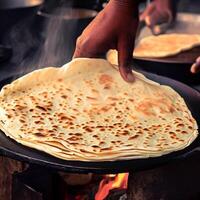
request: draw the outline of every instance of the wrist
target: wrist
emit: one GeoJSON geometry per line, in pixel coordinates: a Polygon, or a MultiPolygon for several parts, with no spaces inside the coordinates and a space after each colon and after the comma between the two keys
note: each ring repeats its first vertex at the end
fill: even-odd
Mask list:
{"type": "Polygon", "coordinates": [[[153,1],[157,4],[157,8],[161,11],[165,10],[165,13],[168,12],[169,17],[171,21],[174,19],[175,19],[177,10],[177,0],[176,2],[172,0],[155,0],[153,1]]]}
{"type": "Polygon", "coordinates": [[[162,7],[171,8],[172,4],[173,1],[171,0],[154,0],[155,3],[160,7],[162,7]]]}
{"type": "Polygon", "coordinates": [[[120,4],[125,5],[138,5],[139,4],[139,0],[111,0],[109,1],[114,1],[120,4]]]}
{"type": "Polygon", "coordinates": [[[117,9],[122,10],[122,9],[124,10],[125,9],[127,13],[127,15],[130,14],[135,16],[138,17],[138,12],[139,0],[110,0],[109,2],[110,4],[114,4],[116,8],[117,9]]]}
{"type": "Polygon", "coordinates": [[[175,19],[177,11],[177,5],[178,1],[170,0],[154,0],[154,2],[156,2],[159,8],[160,6],[161,10],[163,7],[168,9],[172,14],[172,17],[175,19]]]}

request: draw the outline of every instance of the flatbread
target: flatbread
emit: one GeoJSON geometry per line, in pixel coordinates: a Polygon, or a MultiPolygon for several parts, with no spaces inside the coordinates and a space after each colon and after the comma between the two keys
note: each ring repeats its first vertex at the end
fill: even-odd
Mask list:
{"type": "MultiPolygon", "coordinates": [[[[139,44],[135,47],[133,54],[133,57],[144,58],[161,58],[170,56],[178,54],[184,51],[189,50],[195,47],[200,45],[200,35],[198,34],[181,34],[176,33],[172,34],[165,34],[157,36],[148,36],[140,40],[139,44]]],[[[107,60],[113,64],[118,65],[118,54],[116,50],[110,50],[107,54],[107,60]]]]}
{"type": "Polygon", "coordinates": [[[121,77],[118,71],[110,64],[106,61],[101,59],[92,59],[80,58],[75,60],[60,68],[50,67],[34,71],[3,87],[0,93],[0,128],[7,136],[24,145],[47,153],[59,158],[67,160],[95,161],[118,160],[153,157],[162,155],[185,148],[192,143],[198,134],[197,129],[197,124],[190,112],[181,96],[170,87],[161,85],[146,78],[141,74],[134,72],[135,78],[135,83],[127,83],[121,77]]]}

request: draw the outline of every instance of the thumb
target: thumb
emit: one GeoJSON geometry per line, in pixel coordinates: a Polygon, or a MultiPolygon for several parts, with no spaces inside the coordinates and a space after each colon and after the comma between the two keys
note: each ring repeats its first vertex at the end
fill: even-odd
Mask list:
{"type": "Polygon", "coordinates": [[[196,62],[192,65],[190,70],[192,73],[196,73],[200,72],[200,58],[199,56],[196,60],[196,62]]]}
{"type": "Polygon", "coordinates": [[[120,38],[119,42],[118,43],[118,56],[119,70],[122,77],[125,81],[129,82],[133,82],[134,80],[134,76],[131,69],[130,65],[132,58],[134,44],[134,40],[132,38],[131,40],[126,38],[120,38]]]}

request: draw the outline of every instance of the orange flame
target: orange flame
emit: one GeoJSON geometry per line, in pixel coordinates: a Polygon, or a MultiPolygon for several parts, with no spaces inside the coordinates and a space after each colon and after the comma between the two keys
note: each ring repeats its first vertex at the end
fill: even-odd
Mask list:
{"type": "Polygon", "coordinates": [[[100,183],[98,191],[95,196],[95,200],[104,200],[107,196],[108,195],[110,190],[118,188],[121,189],[125,189],[127,188],[128,180],[128,173],[122,173],[118,174],[113,177],[113,175],[106,175],[106,176],[100,183]]]}

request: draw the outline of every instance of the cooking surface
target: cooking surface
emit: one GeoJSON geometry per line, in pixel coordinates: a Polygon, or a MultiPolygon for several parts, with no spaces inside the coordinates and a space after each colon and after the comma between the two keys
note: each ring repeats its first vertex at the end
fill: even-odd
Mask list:
{"type": "Polygon", "coordinates": [[[163,58],[137,58],[135,59],[142,60],[157,62],[168,63],[181,64],[185,64],[192,65],[195,61],[198,56],[200,56],[200,47],[195,47],[190,50],[179,53],[178,55],[170,56],[163,58]]]}
{"type": "MultiPolygon", "coordinates": [[[[200,137],[199,137],[188,147],[183,150],[172,153],[159,157],[155,158],[139,159],[134,159],[125,161],[99,162],[91,162],[69,161],[65,161],[51,156],[47,154],[21,145],[12,140],[7,137],[2,133],[0,136],[0,153],[7,156],[15,159],[45,166],[63,171],[86,173],[92,172],[97,173],[113,173],[126,172],[132,170],[142,170],[151,168],[165,163],[171,161],[183,158],[189,156],[199,150],[200,137]]],[[[193,89],[181,83],[168,78],[166,78],[152,74],[144,73],[147,77],[160,83],[169,85],[179,92],[186,102],[194,117],[197,121],[200,128],[200,108],[199,104],[200,100],[200,93],[193,89]]],[[[1,87],[6,84],[10,82],[12,78],[1,82],[1,87]]]]}

